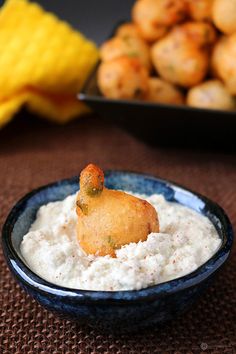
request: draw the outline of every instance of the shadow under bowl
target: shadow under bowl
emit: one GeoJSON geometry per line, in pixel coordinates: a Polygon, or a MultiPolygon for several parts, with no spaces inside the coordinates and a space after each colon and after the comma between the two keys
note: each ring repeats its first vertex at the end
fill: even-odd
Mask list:
{"type": "Polygon", "coordinates": [[[174,318],[189,308],[204,290],[227,259],[229,255],[233,240],[233,233],[231,224],[223,209],[207,198],[168,181],[137,173],[116,171],[109,171],[105,173],[106,187],[114,189],[122,189],[147,195],[156,194],[161,194],[169,201],[179,203],[193,209],[209,218],[214,225],[222,241],[220,248],[209,260],[195,271],[177,279],[136,291],[91,291],[67,288],[53,284],[41,278],[30,270],[21,255],[20,250],[21,241],[35,219],[37,211],[41,205],[58,200],[62,200],[67,196],[74,193],[78,190],[78,177],[59,181],[37,189],[28,194],[15,205],[9,215],[3,228],[2,237],[3,250],[9,268],[24,290],[47,309],[62,317],[77,321],[79,323],[86,323],[97,328],[107,330],[117,330],[123,332],[137,330],[151,325],[155,325],[174,318]]]}

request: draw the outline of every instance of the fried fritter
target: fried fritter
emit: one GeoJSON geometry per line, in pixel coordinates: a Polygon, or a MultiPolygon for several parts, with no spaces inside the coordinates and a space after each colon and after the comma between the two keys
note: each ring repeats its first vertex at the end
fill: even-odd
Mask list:
{"type": "Polygon", "coordinates": [[[159,225],[157,213],[153,206],[146,201],[135,197],[123,192],[115,190],[110,190],[104,187],[104,175],[102,169],[90,163],[81,173],[80,178],[80,190],[77,197],[77,206],[76,210],[78,215],[77,231],[77,235],[80,245],[85,252],[89,254],[95,254],[101,256],[109,255],[115,258],[115,250],[120,248],[124,245],[134,242],[145,241],[150,233],[159,231],[159,225]]]}
{"type": "Polygon", "coordinates": [[[147,69],[143,66],[137,58],[133,58],[124,56],[109,61],[103,62],[101,64],[98,71],[98,85],[101,91],[106,97],[116,99],[145,99],[148,89],[148,73],[147,69]]]}
{"type": "Polygon", "coordinates": [[[187,105],[194,107],[212,109],[231,110],[235,108],[235,102],[233,97],[227,90],[222,82],[218,80],[210,80],[201,84],[190,89],[187,95],[187,105]]]}
{"type": "Polygon", "coordinates": [[[194,22],[190,21],[176,27],[175,29],[176,35],[182,36],[183,39],[187,39],[192,41],[197,47],[207,49],[211,49],[211,46],[216,42],[217,36],[216,31],[213,26],[212,24],[204,22],[194,22]]]}
{"type": "Polygon", "coordinates": [[[178,26],[177,26],[166,36],[154,44],[151,50],[151,55],[154,66],[161,77],[168,82],[188,88],[193,86],[199,83],[203,80],[207,73],[209,65],[209,54],[211,46],[215,41],[216,37],[214,29],[210,24],[202,22],[191,22],[178,26]]]}
{"type": "Polygon", "coordinates": [[[138,27],[144,39],[148,41],[154,41],[160,38],[165,34],[169,27],[183,20],[186,15],[187,11],[187,7],[185,1],[181,0],[138,0],[135,4],[132,11],[132,17],[134,22],[138,27]]]}
{"type": "Polygon", "coordinates": [[[101,46],[100,51],[100,56],[102,61],[106,61],[121,57],[122,56],[127,56],[133,58],[133,57],[139,59],[142,64],[150,71],[151,66],[150,51],[149,47],[141,37],[135,36],[130,36],[126,35],[126,36],[113,37],[113,38],[107,41],[101,46]]]}
{"type": "Polygon", "coordinates": [[[169,104],[183,104],[184,102],[184,96],[180,90],[178,88],[171,84],[161,79],[154,77],[153,77],[149,79],[149,90],[147,96],[147,100],[151,102],[155,102],[169,104]]]}
{"type": "Polygon", "coordinates": [[[227,88],[231,94],[236,95],[236,59],[235,61],[236,55],[236,32],[230,36],[220,38],[222,39],[216,44],[213,52],[212,59],[212,65],[213,71],[216,75],[218,77],[224,82],[227,88]]]}
{"type": "Polygon", "coordinates": [[[121,37],[132,37],[136,36],[140,37],[141,35],[139,28],[133,23],[129,22],[128,22],[119,26],[117,30],[116,31],[116,36],[121,37]]]}
{"type": "Polygon", "coordinates": [[[200,21],[211,21],[212,17],[212,8],[214,0],[187,0],[190,16],[193,20],[200,21]]]}
{"type": "Polygon", "coordinates": [[[213,7],[212,11],[213,21],[216,27],[224,33],[227,34],[233,34],[236,30],[236,0],[214,0],[213,7]]]}

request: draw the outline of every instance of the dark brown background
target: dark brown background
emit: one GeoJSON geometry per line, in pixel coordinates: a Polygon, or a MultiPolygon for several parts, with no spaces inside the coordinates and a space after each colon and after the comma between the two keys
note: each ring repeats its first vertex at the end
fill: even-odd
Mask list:
{"type": "MultiPolygon", "coordinates": [[[[151,147],[136,139],[120,129],[107,123],[96,117],[85,117],[64,127],[56,126],[26,115],[23,111],[11,124],[0,131],[0,225],[1,227],[10,209],[16,201],[31,189],[58,179],[75,175],[89,162],[95,162],[105,169],[124,169],[140,171],[173,180],[212,198],[226,210],[235,227],[236,223],[236,159],[234,153],[182,149],[175,147],[164,148],[160,147],[151,147]]],[[[118,336],[106,334],[61,320],[43,309],[21,290],[8,271],[0,250],[0,354],[32,354],[125,353],[236,353],[236,253],[234,248],[231,258],[215,283],[190,312],[178,319],[160,328],[152,328],[144,333],[118,336]]]]}

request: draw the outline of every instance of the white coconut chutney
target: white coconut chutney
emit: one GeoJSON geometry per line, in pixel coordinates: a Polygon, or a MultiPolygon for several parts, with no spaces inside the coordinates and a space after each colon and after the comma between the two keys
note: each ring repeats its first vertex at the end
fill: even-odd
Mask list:
{"type": "Polygon", "coordinates": [[[168,202],[160,195],[153,195],[149,197],[142,195],[134,195],[145,199],[155,207],[158,213],[160,225],[160,233],[151,233],[145,242],[133,243],[127,245],[116,251],[117,258],[88,255],[81,249],[76,237],[76,227],[77,217],[75,209],[76,194],[67,197],[64,201],[53,202],[43,206],[39,210],[35,221],[32,225],[29,232],[25,235],[21,244],[21,253],[29,267],[40,276],[52,283],[72,288],[91,290],[103,290],[107,291],[140,289],[185,275],[193,271],[208,260],[219,248],[221,241],[213,224],[205,217],[190,209],[177,204],[168,202]]]}

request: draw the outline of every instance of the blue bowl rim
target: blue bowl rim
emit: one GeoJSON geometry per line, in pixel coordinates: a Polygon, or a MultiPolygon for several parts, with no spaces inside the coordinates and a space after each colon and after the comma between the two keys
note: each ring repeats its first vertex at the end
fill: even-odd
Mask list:
{"type": "Polygon", "coordinates": [[[75,289],[61,286],[51,283],[45,280],[32,271],[21,259],[18,255],[11,241],[11,235],[14,225],[18,218],[18,214],[25,203],[34,195],[43,190],[63,184],[73,183],[78,180],[78,176],[64,179],[33,189],[17,202],[10,212],[3,226],[2,233],[2,240],[3,252],[8,265],[13,274],[22,283],[31,288],[43,294],[47,293],[53,296],[68,297],[72,298],[81,303],[86,302],[102,302],[108,300],[115,302],[119,302],[150,301],[156,298],[175,293],[194,286],[206,280],[210,275],[214,273],[224,264],[230,253],[233,242],[233,229],[230,221],[224,210],[216,203],[204,196],[172,181],[146,174],[132,171],[114,170],[106,170],[105,175],[110,173],[121,174],[133,175],[137,177],[147,178],[165,184],[170,187],[175,188],[183,192],[188,192],[195,196],[211,207],[215,208],[221,216],[218,215],[223,231],[224,238],[220,247],[216,253],[206,262],[194,271],[184,276],[139,290],[115,291],[99,291],[75,289]]]}

